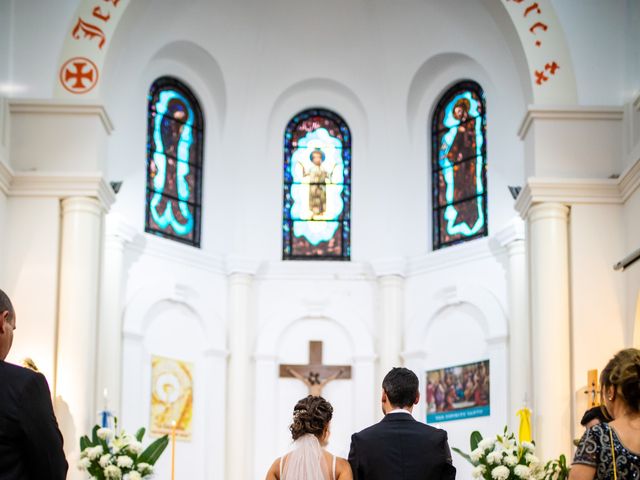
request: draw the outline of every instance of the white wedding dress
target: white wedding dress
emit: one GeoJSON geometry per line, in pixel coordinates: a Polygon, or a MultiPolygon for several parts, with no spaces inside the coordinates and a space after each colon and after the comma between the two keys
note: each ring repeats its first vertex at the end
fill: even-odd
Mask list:
{"type": "Polygon", "coordinates": [[[315,435],[307,434],[294,441],[292,451],[280,459],[280,480],[336,480],[336,457],[333,456],[331,472],[325,460],[324,451],[315,435]]]}

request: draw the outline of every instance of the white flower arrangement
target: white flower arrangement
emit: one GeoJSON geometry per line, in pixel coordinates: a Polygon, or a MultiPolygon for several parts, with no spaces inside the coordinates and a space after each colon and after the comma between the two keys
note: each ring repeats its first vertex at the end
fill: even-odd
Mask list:
{"type": "Polygon", "coordinates": [[[559,473],[560,468],[554,468],[563,460],[549,462],[545,467],[536,455],[536,448],[534,442],[518,442],[514,434],[508,431],[506,427],[504,433],[493,438],[483,439],[479,432],[472,432],[471,437],[471,453],[467,454],[456,448],[454,450],[473,465],[472,475],[473,479],[492,480],[566,480],[565,472],[559,473]]]}
{"type": "Polygon", "coordinates": [[[118,433],[116,420],[116,429],[101,428],[97,425],[93,428],[91,438],[84,436],[80,439],[80,445],[81,453],[78,468],[88,473],[92,479],[101,480],[142,480],[152,475],[154,471],[153,467],[168,445],[168,439],[166,435],[154,441],[145,449],[142,442],[146,430],[142,428],[133,436],[123,432],[118,433]]]}

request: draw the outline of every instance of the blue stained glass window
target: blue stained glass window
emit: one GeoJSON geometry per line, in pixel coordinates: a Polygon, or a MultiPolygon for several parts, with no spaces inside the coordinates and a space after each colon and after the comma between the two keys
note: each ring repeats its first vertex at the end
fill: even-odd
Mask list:
{"type": "Polygon", "coordinates": [[[467,80],[456,84],[443,95],[434,111],[432,125],[432,176],[433,250],[488,235],[487,206],[487,179],[485,98],[483,90],[477,83],[467,80]]]}
{"type": "Polygon", "coordinates": [[[301,112],[292,118],[286,128],[284,140],[284,194],[283,217],[283,260],[309,259],[350,260],[351,135],[346,122],[336,113],[322,109],[311,109],[301,112]]]}
{"type": "Polygon", "coordinates": [[[148,97],[147,156],[146,212],[145,231],[194,246],[200,247],[201,194],[204,120],[199,104],[194,96],[186,86],[176,79],[169,77],[163,77],[156,80],[151,86],[148,97]]]}

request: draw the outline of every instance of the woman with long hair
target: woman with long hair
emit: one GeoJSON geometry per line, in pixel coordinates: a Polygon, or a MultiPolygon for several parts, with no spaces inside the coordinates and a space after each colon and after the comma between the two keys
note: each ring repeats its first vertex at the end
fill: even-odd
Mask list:
{"type": "Polygon", "coordinates": [[[266,476],[266,480],[352,480],[352,474],[350,466],[346,460],[335,456],[325,450],[330,433],[330,424],[333,413],[333,406],[322,397],[308,395],[294,406],[293,419],[290,429],[293,441],[293,447],[290,452],[274,461],[266,476]]]}
{"type": "Polygon", "coordinates": [[[609,362],[601,374],[601,392],[606,409],[613,420],[608,423],[601,423],[588,428],[578,445],[570,475],[570,480],[640,480],[640,349],[629,348],[618,352],[609,362]]]}

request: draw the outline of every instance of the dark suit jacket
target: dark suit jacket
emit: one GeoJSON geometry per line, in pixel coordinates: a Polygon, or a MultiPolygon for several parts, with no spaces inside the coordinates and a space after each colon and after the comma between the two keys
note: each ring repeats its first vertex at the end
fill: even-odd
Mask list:
{"type": "Polygon", "coordinates": [[[456,470],[451,463],[451,456],[446,432],[416,421],[411,415],[402,413],[387,414],[382,421],[352,436],[349,458],[355,480],[455,480],[456,470]]]}
{"type": "Polygon", "coordinates": [[[63,442],[53,410],[48,384],[43,375],[21,367],[0,361],[0,480],[65,480],[68,467],[63,451],[63,442]]]}

